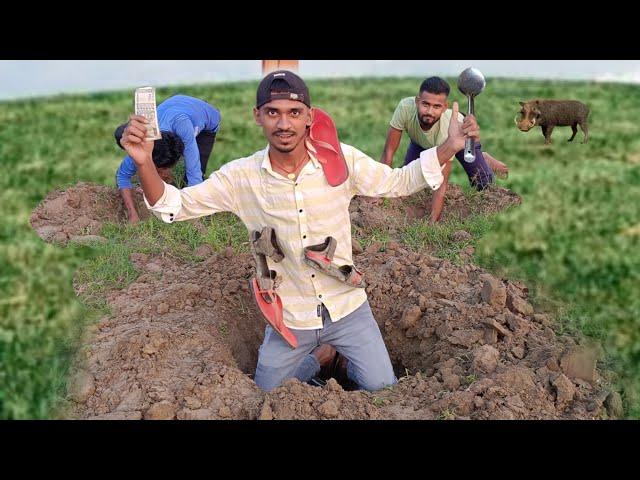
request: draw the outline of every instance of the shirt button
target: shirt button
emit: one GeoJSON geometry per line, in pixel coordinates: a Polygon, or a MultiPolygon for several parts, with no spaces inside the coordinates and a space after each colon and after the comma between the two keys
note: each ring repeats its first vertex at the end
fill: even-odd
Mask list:
{"type": "Polygon", "coordinates": [[[322,298],[322,294],[319,294],[318,297],[321,298],[322,298]]]}
{"type": "Polygon", "coordinates": [[[303,239],[306,239],[307,236],[305,235],[303,235],[303,239]]]}
{"type": "Polygon", "coordinates": [[[311,277],[314,278],[315,278],[315,274],[312,274],[311,277]]]}
{"type": "Polygon", "coordinates": [[[304,211],[301,209],[298,211],[301,213],[304,211]]]}

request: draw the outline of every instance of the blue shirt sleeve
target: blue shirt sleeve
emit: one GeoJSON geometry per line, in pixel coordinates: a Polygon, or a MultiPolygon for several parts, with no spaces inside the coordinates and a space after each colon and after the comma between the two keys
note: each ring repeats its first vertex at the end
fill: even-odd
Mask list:
{"type": "Polygon", "coordinates": [[[217,133],[218,130],[220,125],[221,119],[221,115],[218,109],[212,107],[212,115],[211,113],[212,124],[210,127],[213,131],[217,133]]]}
{"type": "Polygon", "coordinates": [[[186,118],[179,121],[174,124],[174,131],[182,140],[184,144],[184,149],[185,169],[188,186],[193,186],[203,182],[200,159],[200,155],[194,133],[194,128],[189,119],[186,118]]]}
{"type": "Polygon", "coordinates": [[[116,173],[116,182],[119,189],[132,188],[131,177],[136,174],[137,170],[135,163],[130,156],[126,156],[121,163],[116,173]]]}

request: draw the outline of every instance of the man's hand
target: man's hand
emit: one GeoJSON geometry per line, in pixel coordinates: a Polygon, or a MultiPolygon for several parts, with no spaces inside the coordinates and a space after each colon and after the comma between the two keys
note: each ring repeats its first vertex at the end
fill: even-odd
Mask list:
{"type": "Polygon", "coordinates": [[[128,212],[128,217],[129,223],[134,224],[139,222],[140,220],[140,218],[137,212],[135,210],[133,211],[128,212]]]}
{"type": "Polygon", "coordinates": [[[147,130],[146,126],[149,122],[144,116],[131,115],[130,120],[123,133],[120,143],[135,163],[138,168],[144,165],[152,163],[152,154],[154,145],[154,141],[146,141],[147,130]]]}
{"type": "Polygon", "coordinates": [[[452,109],[453,111],[448,131],[448,139],[457,152],[464,149],[466,139],[471,138],[477,142],[480,140],[480,129],[474,116],[472,115],[467,115],[462,123],[458,121],[459,110],[459,106],[457,102],[454,102],[452,109]]]}
{"type": "Polygon", "coordinates": [[[401,141],[402,134],[402,130],[398,130],[390,126],[388,132],[383,151],[381,162],[392,168],[393,157],[399,146],[401,141]]]}
{"type": "Polygon", "coordinates": [[[445,201],[449,178],[452,167],[452,162],[447,162],[442,171],[444,179],[441,185],[434,193],[432,197],[431,209],[429,221],[428,220],[429,225],[434,225],[439,222],[445,201]]]}
{"type": "Polygon", "coordinates": [[[132,189],[128,188],[124,188],[120,190],[128,217],[130,223],[134,223],[139,222],[140,218],[136,209],[135,203],[133,195],[132,189]]]}
{"type": "Polygon", "coordinates": [[[486,161],[489,166],[498,177],[503,178],[508,178],[509,170],[508,166],[502,162],[501,162],[493,157],[487,152],[483,152],[483,155],[486,161]]]}

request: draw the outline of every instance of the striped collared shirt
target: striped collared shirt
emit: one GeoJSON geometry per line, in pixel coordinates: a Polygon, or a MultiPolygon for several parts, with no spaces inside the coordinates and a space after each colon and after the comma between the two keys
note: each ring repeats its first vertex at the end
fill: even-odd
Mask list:
{"type": "Polygon", "coordinates": [[[352,146],[341,144],[349,172],[349,178],[337,187],[330,186],[311,146],[307,143],[311,160],[304,166],[295,180],[290,180],[272,170],[268,147],[248,157],[237,159],[224,165],[201,184],[179,190],[167,183],[162,196],[152,208],[145,198],[148,208],[158,217],[168,223],[227,211],[238,215],[250,232],[269,226],[275,229],[279,244],[286,258],[276,263],[267,258],[269,268],[276,271],[282,280],[276,291],[282,299],[284,323],[290,328],[305,330],[322,328],[319,305],[324,304],[334,322],[342,319],[366,301],[365,289],[350,286],[329,275],[312,268],[303,261],[303,247],[322,243],[330,235],[338,241],[333,261],[338,265],[353,265],[349,205],[354,196],[395,197],[410,195],[428,186],[435,190],[442,184],[443,178],[435,147],[422,152],[419,159],[401,168],[393,169],[371,158],[352,146]]]}

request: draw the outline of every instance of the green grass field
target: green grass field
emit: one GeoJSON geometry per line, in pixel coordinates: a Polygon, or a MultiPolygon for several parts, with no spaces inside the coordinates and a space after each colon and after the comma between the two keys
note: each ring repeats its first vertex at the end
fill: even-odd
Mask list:
{"type": "MultiPolygon", "coordinates": [[[[510,166],[511,175],[500,183],[523,196],[523,205],[491,218],[469,220],[469,229],[481,237],[475,246],[478,263],[509,278],[524,280],[532,288],[535,303],[560,317],[563,331],[578,330],[606,342],[606,365],[616,371],[629,418],[640,418],[640,215],[640,138],[636,115],[640,108],[640,87],[579,82],[523,81],[491,79],[476,104],[484,149],[510,166]],[[582,133],[569,145],[570,128],[557,127],[553,135],[554,145],[545,146],[539,127],[527,134],[518,131],[513,122],[520,101],[537,97],[579,99],[591,105],[589,145],[581,145],[582,133]]],[[[112,241],[104,247],[57,247],[43,243],[27,224],[31,211],[51,190],[86,181],[111,185],[123,153],[113,142],[113,129],[126,120],[132,106],[132,91],[47,98],[0,103],[0,196],[4,217],[0,227],[0,418],[50,418],[56,414],[72,356],[78,348],[81,328],[105,310],[99,294],[112,285],[125,285],[137,275],[127,257],[132,250],[152,250],[156,238],[171,242],[176,254],[191,262],[193,247],[205,242],[219,248],[229,243],[241,249],[245,230],[229,215],[205,220],[205,233],[188,224],[166,226],[155,220],[130,228],[106,227],[104,234],[112,241]],[[88,305],[82,305],[73,294],[72,277],[80,267],[80,279],[90,285],[88,305]]],[[[422,78],[401,79],[357,79],[308,82],[314,103],[333,114],[343,142],[353,144],[376,159],[380,158],[389,120],[399,99],[415,94],[422,78]]],[[[221,109],[223,121],[209,165],[209,173],[224,163],[264,147],[266,141],[252,119],[251,109],[258,81],[236,84],[158,89],[158,101],[178,92],[206,99],[221,109]]],[[[444,225],[435,229],[416,227],[405,236],[416,246],[424,238],[441,241],[452,227],[444,225]]],[[[466,186],[464,173],[457,164],[451,181],[466,186]]],[[[404,138],[395,162],[400,165],[408,141],[404,138]]],[[[461,102],[462,97],[456,90],[451,96],[461,102]]]]}

